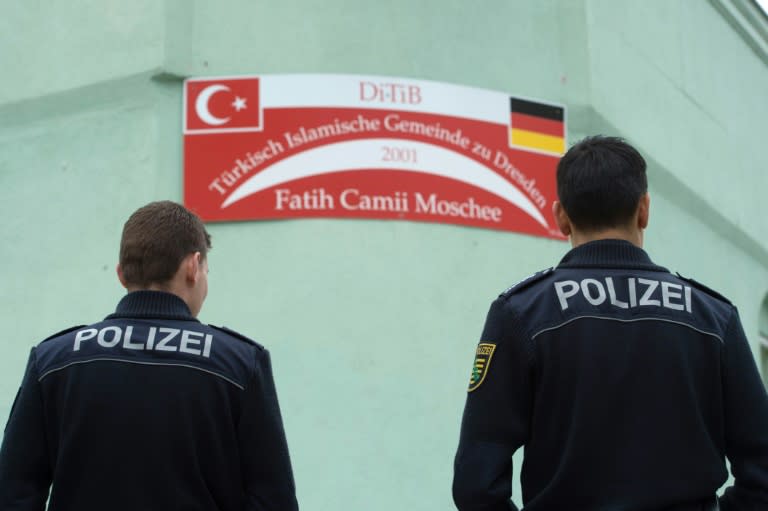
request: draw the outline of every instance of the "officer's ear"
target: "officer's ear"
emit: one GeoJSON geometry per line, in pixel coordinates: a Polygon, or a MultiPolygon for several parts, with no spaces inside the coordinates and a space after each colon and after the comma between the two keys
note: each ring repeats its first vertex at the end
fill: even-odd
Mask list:
{"type": "Polygon", "coordinates": [[[567,214],[559,201],[554,201],[552,207],[553,214],[558,227],[560,231],[563,235],[567,237],[571,235],[572,231],[572,227],[571,222],[567,214]]]}
{"type": "Polygon", "coordinates": [[[638,205],[637,220],[637,227],[642,230],[648,226],[649,220],[650,197],[647,191],[641,198],[638,205]]]}
{"type": "Polygon", "coordinates": [[[200,251],[188,255],[182,262],[182,265],[185,277],[188,283],[195,284],[201,277],[203,270],[204,272],[203,257],[200,251]]]}
{"type": "Polygon", "coordinates": [[[119,280],[122,286],[127,289],[128,285],[126,280],[124,276],[122,268],[119,262],[118,262],[116,266],[116,272],[119,280]]]}

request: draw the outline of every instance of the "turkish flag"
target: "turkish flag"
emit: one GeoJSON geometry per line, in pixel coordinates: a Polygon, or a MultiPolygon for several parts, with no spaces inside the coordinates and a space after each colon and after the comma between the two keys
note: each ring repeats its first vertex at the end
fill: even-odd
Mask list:
{"type": "Polygon", "coordinates": [[[259,78],[248,77],[249,78],[199,79],[190,79],[185,82],[185,132],[190,133],[198,132],[227,131],[261,131],[261,112],[259,100],[259,78]]]}

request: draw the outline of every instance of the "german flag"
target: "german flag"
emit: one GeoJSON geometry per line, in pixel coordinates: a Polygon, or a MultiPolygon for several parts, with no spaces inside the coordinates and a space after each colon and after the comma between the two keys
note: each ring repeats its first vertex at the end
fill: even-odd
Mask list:
{"type": "Polygon", "coordinates": [[[512,97],[510,102],[511,106],[510,133],[510,145],[526,149],[530,149],[552,153],[561,154],[565,153],[565,138],[564,107],[540,103],[512,97]]]}

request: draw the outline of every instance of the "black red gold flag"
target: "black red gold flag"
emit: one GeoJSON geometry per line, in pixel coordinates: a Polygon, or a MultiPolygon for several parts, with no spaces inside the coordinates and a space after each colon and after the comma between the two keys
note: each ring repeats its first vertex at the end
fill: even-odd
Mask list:
{"type": "Polygon", "coordinates": [[[511,108],[510,121],[510,144],[513,146],[542,151],[550,153],[561,154],[565,152],[565,138],[564,107],[540,103],[512,97],[510,101],[511,108]]]}

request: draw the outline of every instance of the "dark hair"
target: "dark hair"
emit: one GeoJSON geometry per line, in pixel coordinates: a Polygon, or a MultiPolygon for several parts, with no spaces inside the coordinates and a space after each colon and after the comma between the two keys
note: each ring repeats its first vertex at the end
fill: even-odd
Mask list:
{"type": "Polygon", "coordinates": [[[124,225],[120,246],[119,260],[126,283],[141,287],[146,287],[153,283],[160,284],[167,282],[175,275],[183,259],[188,255],[200,251],[204,258],[211,247],[211,239],[202,222],[196,215],[179,204],[169,201],[160,201],[147,204],[132,214],[124,225]]]}
{"type": "Polygon", "coordinates": [[[599,135],[586,138],[572,146],[559,162],[557,168],[557,190],[561,204],[573,224],[578,228],[588,230],[596,230],[624,226],[630,221],[638,206],[640,199],[647,191],[646,162],[637,150],[620,138],[599,135]]]}

